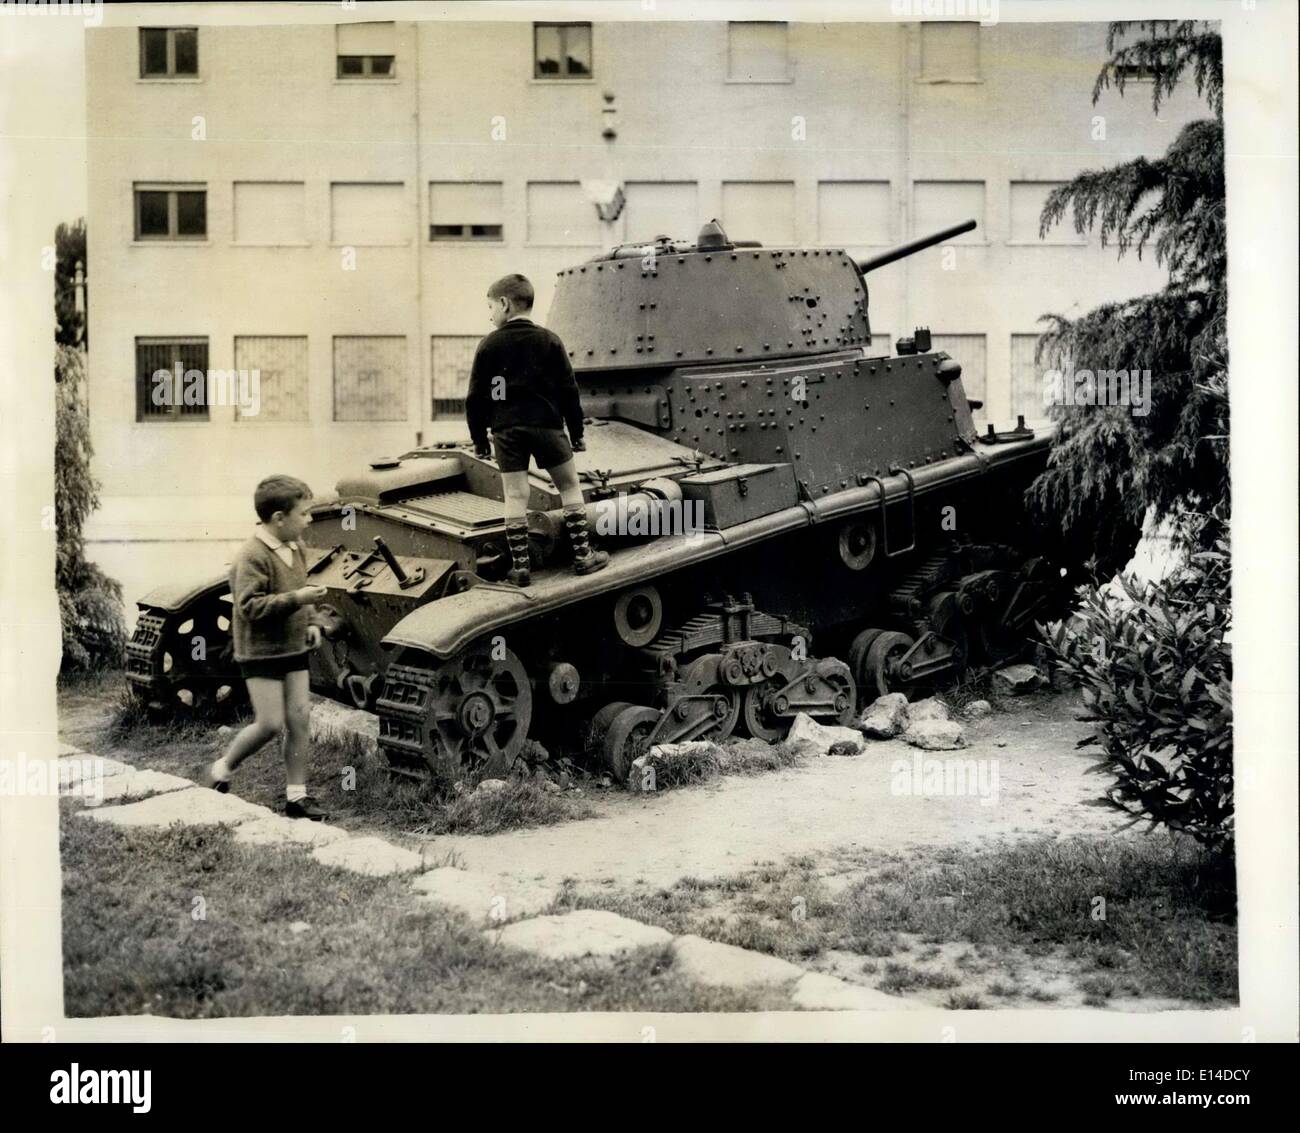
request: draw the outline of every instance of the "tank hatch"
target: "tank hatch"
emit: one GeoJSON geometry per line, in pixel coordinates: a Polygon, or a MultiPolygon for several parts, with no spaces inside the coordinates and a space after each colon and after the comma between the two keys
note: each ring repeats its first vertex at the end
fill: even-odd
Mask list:
{"type": "Polygon", "coordinates": [[[659,236],[647,242],[621,245],[587,262],[560,272],[547,325],[563,339],[575,372],[666,368],[690,364],[814,355],[870,344],[866,286],[853,260],[841,249],[764,248],[751,242],[731,241],[716,221],[709,222],[693,243],[659,236]]]}

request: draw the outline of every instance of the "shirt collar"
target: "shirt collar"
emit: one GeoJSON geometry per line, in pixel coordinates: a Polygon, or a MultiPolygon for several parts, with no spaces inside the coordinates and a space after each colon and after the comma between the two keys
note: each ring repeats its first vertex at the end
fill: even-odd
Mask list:
{"type": "Polygon", "coordinates": [[[255,537],[270,549],[274,551],[278,550],[282,547],[287,547],[291,549],[296,549],[296,542],[292,541],[282,542],[267,530],[264,526],[259,524],[255,529],[255,537]]]}

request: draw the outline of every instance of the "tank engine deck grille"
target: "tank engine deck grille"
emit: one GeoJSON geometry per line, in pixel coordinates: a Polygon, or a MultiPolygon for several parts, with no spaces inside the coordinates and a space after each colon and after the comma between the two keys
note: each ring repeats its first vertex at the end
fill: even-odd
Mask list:
{"type": "Polygon", "coordinates": [[[406,509],[468,528],[475,528],[501,524],[504,515],[502,502],[462,491],[452,491],[411,497],[402,501],[401,506],[406,509]]]}

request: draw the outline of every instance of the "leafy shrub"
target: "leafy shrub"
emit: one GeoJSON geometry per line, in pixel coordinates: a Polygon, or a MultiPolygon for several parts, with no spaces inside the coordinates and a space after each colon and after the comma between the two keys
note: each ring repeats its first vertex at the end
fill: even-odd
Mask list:
{"type": "MultiPolygon", "coordinates": [[[[1097,805],[1109,805],[1141,820],[1184,832],[1209,849],[1230,849],[1233,836],[1230,561],[1226,534],[1220,534],[1211,549],[1193,553],[1183,567],[1165,581],[1143,585],[1128,577],[1118,580],[1119,593],[1081,589],[1082,606],[1072,622],[1040,627],[1053,668],[1080,684],[1088,713],[1080,718],[1099,724],[1098,732],[1079,743],[1103,747],[1107,757],[1092,769],[1111,774],[1115,781],[1097,805]]],[[[1213,516],[1220,533],[1227,529],[1213,516]]]]}
{"type": "Polygon", "coordinates": [[[56,357],[56,436],[55,465],[56,579],[63,638],[62,674],[118,667],[122,664],[126,640],[121,585],[85,560],[82,530],[85,521],[98,504],[97,485],[90,471],[91,446],[87,413],[83,395],[84,355],[72,346],[59,345],[56,357]]]}

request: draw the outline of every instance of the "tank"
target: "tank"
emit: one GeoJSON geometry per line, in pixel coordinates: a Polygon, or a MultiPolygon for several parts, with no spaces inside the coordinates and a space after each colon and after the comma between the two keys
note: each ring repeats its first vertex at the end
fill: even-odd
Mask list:
{"type": "MultiPolygon", "coordinates": [[[[653,744],[744,735],[777,741],[800,713],[846,725],[876,696],[954,681],[971,662],[1002,663],[1020,655],[1033,624],[1062,611],[1085,553],[1058,532],[1035,529],[1022,503],[1024,490],[1045,464],[1051,433],[1024,427],[977,435],[959,361],[933,348],[924,326],[884,355],[871,349],[867,274],[976,226],[969,221],[861,263],[837,249],[771,248],[730,239],[714,221],[690,241],[659,237],[614,249],[560,272],[549,322],[568,349],[588,419],[581,477],[594,541],[612,554],[605,570],[579,578],[570,568],[558,493],[544,472],[530,472],[531,587],[521,590],[504,581],[509,564],[498,470],[465,443],[442,443],[379,459],[339,480],[335,498],[316,507],[305,537],[310,582],[328,588],[323,642],[310,661],[312,689],[379,715],[379,747],[392,772],[414,776],[502,775],[551,751],[585,752],[623,781],[635,758],[653,744]]],[[[230,596],[223,576],[167,585],[143,597],[126,664],[130,688],[157,709],[193,712],[243,696],[230,648],[230,596]]]]}

